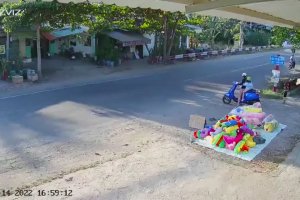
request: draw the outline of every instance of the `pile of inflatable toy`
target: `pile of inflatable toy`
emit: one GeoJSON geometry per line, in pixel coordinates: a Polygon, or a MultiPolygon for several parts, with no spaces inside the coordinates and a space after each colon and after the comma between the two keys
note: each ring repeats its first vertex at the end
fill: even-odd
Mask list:
{"type": "Polygon", "coordinates": [[[265,139],[261,137],[257,130],[262,129],[266,132],[272,133],[278,126],[278,122],[274,119],[272,115],[267,116],[262,110],[260,104],[256,104],[252,106],[245,106],[236,108],[223,118],[218,121],[212,126],[207,126],[201,130],[196,130],[194,133],[194,138],[206,141],[212,145],[221,148],[225,148],[234,151],[235,153],[239,153],[243,152],[246,153],[250,151],[250,149],[254,147],[258,144],[263,144],[265,141],[265,139]]]}
{"type": "Polygon", "coordinates": [[[264,129],[264,131],[268,132],[272,132],[277,128],[279,124],[277,120],[275,120],[273,116],[269,115],[267,116],[265,112],[264,113],[261,107],[261,105],[259,102],[249,106],[244,106],[238,107],[232,110],[229,114],[230,115],[236,115],[242,118],[249,127],[253,129],[254,128],[260,127],[264,129]]]}

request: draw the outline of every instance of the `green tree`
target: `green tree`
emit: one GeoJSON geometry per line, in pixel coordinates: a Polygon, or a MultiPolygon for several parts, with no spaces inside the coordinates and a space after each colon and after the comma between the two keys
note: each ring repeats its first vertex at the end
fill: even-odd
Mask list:
{"type": "Polygon", "coordinates": [[[288,28],[275,26],[275,28],[274,26],[271,32],[272,34],[272,43],[278,45],[283,45],[281,44],[285,41],[288,41],[295,47],[299,48],[300,46],[300,31],[297,29],[290,29],[288,28]]]}
{"type": "Polygon", "coordinates": [[[21,27],[26,27],[31,28],[32,26],[36,30],[37,40],[37,68],[39,76],[42,77],[41,55],[40,40],[41,36],[40,35],[42,29],[47,29],[58,28],[62,27],[67,24],[71,25],[73,28],[78,25],[85,23],[89,19],[89,15],[93,8],[91,4],[84,3],[78,4],[73,3],[63,4],[56,1],[48,2],[44,2],[40,0],[37,0],[33,2],[4,3],[2,9],[12,10],[15,9],[20,9],[24,11],[22,14],[16,16],[10,15],[2,17],[2,23],[6,32],[17,31],[21,27]]]}
{"type": "Polygon", "coordinates": [[[228,46],[229,46],[231,41],[234,39],[234,36],[237,32],[238,34],[239,29],[238,26],[239,28],[239,22],[238,20],[230,19],[229,20],[225,20],[223,26],[224,30],[223,31],[224,44],[226,41],[228,46]]]}
{"type": "Polygon", "coordinates": [[[260,46],[264,46],[268,45],[271,38],[271,34],[261,30],[259,31],[250,31],[246,33],[245,38],[245,43],[249,44],[247,45],[260,46]]]}
{"type": "Polygon", "coordinates": [[[112,29],[117,28],[144,33],[151,34],[155,34],[155,43],[154,50],[162,49],[163,58],[167,58],[170,54],[174,46],[174,41],[176,36],[187,33],[187,29],[185,26],[187,18],[184,14],[177,12],[176,13],[166,12],[159,10],[136,8],[121,7],[113,5],[105,5],[99,4],[94,11],[92,15],[95,16],[95,23],[91,24],[92,29],[99,31],[108,30],[114,30],[112,29]],[[162,44],[158,46],[157,44],[162,44]]]}
{"type": "Polygon", "coordinates": [[[199,40],[204,42],[208,42],[213,48],[214,46],[216,41],[220,41],[225,44],[229,44],[237,30],[237,25],[238,21],[237,20],[218,18],[219,17],[201,16],[197,16],[193,15],[189,21],[190,24],[201,26],[203,30],[203,32],[199,34],[198,35],[199,40]]]}

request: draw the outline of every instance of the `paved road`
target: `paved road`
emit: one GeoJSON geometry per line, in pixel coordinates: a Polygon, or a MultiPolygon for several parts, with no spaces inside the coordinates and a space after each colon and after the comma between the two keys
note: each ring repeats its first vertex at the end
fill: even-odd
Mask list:
{"type": "Polygon", "coordinates": [[[71,168],[78,164],[87,164],[94,159],[87,157],[87,152],[93,152],[109,148],[103,141],[107,135],[114,135],[114,129],[125,132],[133,119],[147,120],[156,123],[187,130],[188,119],[190,114],[195,113],[202,114],[208,117],[220,117],[230,110],[233,106],[223,105],[221,101],[222,94],[227,90],[233,80],[240,80],[242,72],[246,72],[253,77],[255,87],[262,88],[266,85],[265,77],[270,74],[273,67],[269,62],[270,52],[246,55],[242,55],[175,65],[171,68],[161,70],[154,74],[147,76],[105,83],[90,85],[4,99],[0,99],[0,142],[1,146],[0,153],[0,172],[9,182],[0,181],[0,186],[17,186],[33,182],[37,179],[43,177],[53,176],[61,170],[71,168]],[[28,174],[28,179],[24,178],[24,173],[28,174]],[[46,170],[49,174],[43,174],[46,170]],[[103,146],[99,147],[100,142],[103,146]]]}
{"type": "MultiPolygon", "coordinates": [[[[192,111],[185,100],[197,103],[195,97],[196,87],[200,86],[202,91],[207,89],[207,91],[197,95],[204,97],[209,95],[209,89],[219,90],[222,93],[229,88],[231,83],[235,80],[240,81],[242,72],[246,72],[253,77],[254,86],[257,88],[264,88],[266,84],[266,76],[270,75],[273,66],[269,64],[269,57],[272,53],[263,53],[259,54],[241,55],[212,60],[208,60],[196,62],[192,62],[181,65],[175,66],[171,69],[165,70],[149,76],[99,84],[66,89],[61,90],[6,99],[2,99],[0,107],[1,111],[0,116],[0,123],[21,122],[25,120],[30,115],[43,108],[61,103],[62,102],[70,101],[93,106],[99,106],[119,111],[129,115],[136,115],[151,114],[159,116],[168,116],[166,120],[173,125],[182,127],[186,127],[185,122],[177,116],[178,112],[185,117],[192,111]],[[180,105],[180,100],[182,104],[186,104],[186,109],[180,105]],[[183,114],[181,109],[185,109],[183,114]]],[[[220,98],[216,97],[209,97],[212,101],[221,102],[220,98]]],[[[49,131],[45,130],[42,135],[47,135],[49,131]]],[[[1,126],[6,130],[8,128],[1,126]]]]}

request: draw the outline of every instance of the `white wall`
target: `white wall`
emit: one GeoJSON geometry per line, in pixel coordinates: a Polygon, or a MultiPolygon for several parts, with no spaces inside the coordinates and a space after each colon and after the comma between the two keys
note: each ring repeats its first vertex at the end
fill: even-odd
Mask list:
{"type": "Polygon", "coordinates": [[[190,47],[190,38],[191,37],[187,36],[186,41],[186,48],[189,49],[190,47]]]}
{"type": "Polygon", "coordinates": [[[94,56],[95,52],[95,38],[96,37],[92,36],[91,41],[91,46],[86,46],[77,39],[76,40],[76,46],[74,46],[74,51],[77,52],[83,52],[87,54],[91,54],[89,55],[94,56]]]}
{"type": "MultiPolygon", "coordinates": [[[[83,52],[92,56],[96,55],[95,54],[95,49],[96,43],[95,36],[92,36],[91,39],[91,46],[85,46],[84,43],[80,43],[82,42],[78,39],[74,39],[76,40],[76,46],[73,46],[75,52],[83,52]]],[[[72,47],[69,45],[70,41],[72,41],[71,37],[65,37],[67,38],[62,38],[60,42],[59,39],[55,40],[57,41],[57,45],[58,51],[59,53],[61,45],[64,43],[66,44],[66,48],[72,47]]]]}
{"type": "MultiPolygon", "coordinates": [[[[155,34],[150,34],[152,35],[146,34],[144,34],[144,37],[149,38],[151,41],[150,45],[149,43],[148,46],[149,50],[153,49],[154,47],[155,38],[155,34]]],[[[145,45],[143,47],[143,56],[149,56],[149,54],[145,45]]],[[[188,35],[186,38],[186,46],[184,47],[189,48],[190,48],[189,43],[190,45],[190,38],[188,35]]],[[[182,44],[181,44],[179,45],[184,45],[182,44]]]]}
{"type": "MultiPolygon", "coordinates": [[[[149,44],[147,44],[149,49],[150,50],[154,48],[155,34],[150,34],[152,35],[146,34],[143,35],[143,36],[150,39],[151,41],[151,43],[149,44]]],[[[143,47],[143,56],[149,56],[149,54],[145,45],[143,47]]]]}

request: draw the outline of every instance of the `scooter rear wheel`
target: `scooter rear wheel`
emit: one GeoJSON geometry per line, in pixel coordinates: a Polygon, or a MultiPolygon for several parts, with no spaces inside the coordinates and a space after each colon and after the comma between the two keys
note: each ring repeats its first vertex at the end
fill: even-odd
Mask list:
{"type": "Polygon", "coordinates": [[[224,95],[222,101],[223,99],[223,103],[226,104],[230,104],[231,102],[231,100],[228,96],[224,95]]]}

